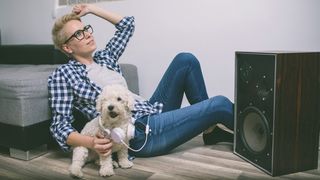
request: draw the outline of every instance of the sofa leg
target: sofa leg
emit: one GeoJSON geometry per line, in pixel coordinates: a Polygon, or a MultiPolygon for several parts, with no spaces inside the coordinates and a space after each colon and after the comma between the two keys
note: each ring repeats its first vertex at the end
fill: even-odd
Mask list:
{"type": "Polygon", "coordinates": [[[38,147],[28,150],[23,150],[12,148],[9,149],[11,157],[27,161],[40,156],[46,153],[47,153],[47,145],[45,144],[38,147]]]}

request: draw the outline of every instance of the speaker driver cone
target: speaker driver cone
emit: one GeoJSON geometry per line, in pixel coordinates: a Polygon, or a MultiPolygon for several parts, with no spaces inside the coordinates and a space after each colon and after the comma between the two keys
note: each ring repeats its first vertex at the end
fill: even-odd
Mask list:
{"type": "Polygon", "coordinates": [[[247,149],[251,151],[253,153],[257,154],[261,153],[266,150],[267,145],[268,141],[268,135],[270,131],[268,125],[267,121],[265,117],[261,112],[260,110],[254,107],[247,107],[243,113],[242,112],[241,119],[242,124],[240,130],[241,132],[242,130],[241,136],[242,134],[241,138],[243,142],[247,149]]]}

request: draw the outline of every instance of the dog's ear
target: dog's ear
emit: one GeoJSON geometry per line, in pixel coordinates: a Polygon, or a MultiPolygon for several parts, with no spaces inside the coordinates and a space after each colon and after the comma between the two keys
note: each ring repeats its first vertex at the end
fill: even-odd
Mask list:
{"type": "Polygon", "coordinates": [[[126,105],[129,111],[132,111],[134,108],[134,103],[135,101],[130,91],[128,91],[127,96],[127,105],[126,105]]]}
{"type": "Polygon", "coordinates": [[[97,97],[96,102],[96,110],[99,112],[103,111],[102,110],[102,95],[101,94],[97,97]]]}

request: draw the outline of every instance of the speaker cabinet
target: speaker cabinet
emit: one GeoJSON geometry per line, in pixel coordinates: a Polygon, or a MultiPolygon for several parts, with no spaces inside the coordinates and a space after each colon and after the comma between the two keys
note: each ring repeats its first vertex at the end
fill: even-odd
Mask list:
{"type": "Polygon", "coordinates": [[[234,145],[234,153],[270,175],[275,176],[313,169],[317,168],[318,162],[320,95],[319,80],[320,53],[270,52],[236,52],[235,94],[235,122],[234,145]]]}

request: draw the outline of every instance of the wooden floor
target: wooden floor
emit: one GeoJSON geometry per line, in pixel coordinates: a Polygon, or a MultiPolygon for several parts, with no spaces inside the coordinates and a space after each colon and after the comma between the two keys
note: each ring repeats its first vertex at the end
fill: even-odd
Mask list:
{"type": "MultiPolygon", "coordinates": [[[[232,144],[221,144],[209,146],[203,146],[202,137],[199,136],[179,147],[168,155],[150,158],[135,158],[133,168],[129,169],[115,169],[116,175],[108,178],[99,177],[98,172],[99,167],[94,164],[87,164],[83,169],[85,179],[131,179],[142,180],[147,179],[151,180],[166,179],[173,179],[177,180],[184,179],[190,180],[197,179],[304,179],[320,179],[320,172],[319,168],[315,170],[311,170],[278,177],[272,177],[253,166],[232,153],[232,144]]],[[[29,161],[24,161],[10,158],[6,151],[0,152],[0,179],[52,179],[56,180],[67,179],[74,179],[69,176],[68,170],[71,160],[71,153],[64,153],[57,149],[51,149],[47,154],[29,161]]]]}

